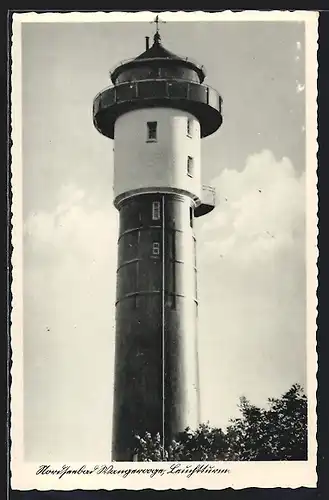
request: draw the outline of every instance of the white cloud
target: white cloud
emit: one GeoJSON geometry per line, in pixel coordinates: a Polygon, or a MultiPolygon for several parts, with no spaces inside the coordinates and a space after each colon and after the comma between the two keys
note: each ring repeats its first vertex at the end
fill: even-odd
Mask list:
{"type": "Polygon", "coordinates": [[[291,235],[291,230],[299,221],[295,223],[296,211],[296,203],[299,209],[303,209],[303,192],[301,180],[296,180],[294,168],[288,158],[283,158],[280,162],[276,162],[271,152],[265,150],[263,153],[249,157],[245,168],[242,173],[232,170],[224,170],[220,176],[214,181],[219,195],[219,206],[205,221],[201,228],[202,234],[201,239],[205,238],[207,242],[203,249],[203,255],[208,257],[208,252],[215,249],[225,253],[230,250],[228,257],[232,257],[232,251],[236,252],[239,259],[244,257],[248,258],[245,252],[258,251],[257,258],[264,258],[264,246],[268,247],[268,251],[277,251],[279,245],[289,243],[291,235]],[[214,226],[219,232],[213,233],[214,226]]]}
{"type": "Polygon", "coordinates": [[[111,203],[98,207],[80,190],[72,186],[65,186],[60,193],[57,208],[52,212],[41,212],[30,215],[25,225],[24,256],[25,261],[24,284],[24,303],[25,417],[27,426],[26,439],[26,454],[29,459],[78,460],[83,457],[87,460],[108,459],[110,446],[112,379],[114,336],[114,313],[117,225],[117,214],[111,203]]]}
{"type": "Polygon", "coordinates": [[[263,404],[268,397],[280,394],[296,381],[305,382],[305,322],[304,216],[305,201],[304,190],[304,176],[298,177],[289,159],[276,160],[270,151],[263,152],[249,157],[243,171],[225,170],[213,182],[219,195],[220,202],[215,210],[199,223],[198,247],[199,255],[200,338],[202,365],[209,367],[201,372],[203,390],[203,417],[224,426],[228,418],[236,413],[236,404],[239,396],[245,394],[257,404],[263,404]]]}

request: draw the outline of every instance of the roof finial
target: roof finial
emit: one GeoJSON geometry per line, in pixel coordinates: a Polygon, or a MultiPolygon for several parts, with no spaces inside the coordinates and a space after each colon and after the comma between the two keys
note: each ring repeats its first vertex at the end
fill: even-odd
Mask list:
{"type": "Polygon", "coordinates": [[[151,24],[155,23],[156,27],[156,31],[154,35],[154,43],[159,43],[161,39],[161,37],[159,31],[159,23],[167,23],[164,21],[160,20],[158,15],[157,14],[154,20],[155,21],[151,21],[151,24]]]}

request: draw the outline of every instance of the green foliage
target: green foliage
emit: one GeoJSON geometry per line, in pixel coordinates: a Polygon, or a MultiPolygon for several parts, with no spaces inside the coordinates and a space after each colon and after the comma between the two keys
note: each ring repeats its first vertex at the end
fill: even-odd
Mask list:
{"type": "Polygon", "coordinates": [[[225,432],[218,428],[213,428],[208,424],[202,424],[195,430],[187,429],[176,436],[174,440],[164,449],[161,437],[159,433],[152,437],[148,431],[143,437],[135,436],[136,440],[135,450],[139,461],[207,461],[228,460],[232,461],[255,460],[307,460],[307,399],[302,388],[299,384],[295,384],[279,399],[272,398],[268,399],[268,408],[260,408],[250,403],[245,397],[241,397],[239,407],[241,416],[231,420],[225,432]]]}
{"type": "Polygon", "coordinates": [[[164,449],[159,432],[154,437],[147,431],[143,437],[136,436],[136,445],[135,452],[138,456],[138,461],[205,461],[224,460],[225,456],[224,451],[226,448],[225,436],[222,430],[217,428],[212,428],[207,424],[202,424],[194,431],[188,428],[183,432],[179,433],[175,439],[164,449]]]}
{"type": "Polygon", "coordinates": [[[245,398],[241,398],[239,407],[242,417],[232,420],[226,431],[226,437],[228,445],[227,460],[306,460],[307,456],[307,399],[300,385],[296,384],[279,399],[272,398],[268,399],[269,405],[267,409],[262,409],[250,404],[245,398]]]}
{"type": "Polygon", "coordinates": [[[146,432],[144,436],[135,435],[135,439],[136,441],[135,452],[138,456],[138,461],[163,461],[168,460],[168,452],[164,449],[159,432],[153,437],[150,432],[146,432]]]}

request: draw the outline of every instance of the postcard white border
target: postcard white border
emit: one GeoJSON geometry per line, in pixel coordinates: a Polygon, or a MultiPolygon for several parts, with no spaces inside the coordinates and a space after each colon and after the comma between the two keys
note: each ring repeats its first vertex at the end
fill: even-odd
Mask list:
{"type": "MultiPolygon", "coordinates": [[[[35,475],[40,463],[24,462],[23,455],[23,320],[23,296],[22,275],[23,271],[22,220],[23,191],[22,178],[22,134],[21,111],[22,102],[21,73],[21,27],[23,23],[68,22],[72,23],[91,22],[142,22],[153,20],[155,14],[151,12],[123,13],[115,12],[73,13],[14,13],[12,27],[12,71],[11,75],[12,91],[11,99],[12,107],[11,117],[13,146],[11,151],[12,195],[12,267],[12,292],[11,335],[12,359],[11,408],[11,488],[21,490],[37,489],[42,490],[104,489],[109,490],[121,488],[135,490],[147,488],[158,489],[200,488],[213,489],[257,487],[315,487],[317,482],[316,465],[316,388],[317,356],[316,352],[317,284],[317,171],[317,36],[318,13],[309,11],[247,11],[234,13],[227,11],[212,13],[198,12],[164,12],[160,14],[163,20],[172,22],[205,21],[281,21],[285,22],[300,21],[305,22],[306,70],[305,80],[306,102],[306,176],[307,210],[306,222],[307,238],[307,370],[307,389],[309,404],[309,460],[304,462],[202,462],[220,469],[229,469],[227,473],[215,474],[208,471],[201,474],[194,473],[191,477],[184,473],[170,474],[166,472],[151,477],[152,473],[130,474],[126,477],[122,474],[88,474],[65,475],[61,478],[54,474],[35,475]]],[[[113,463],[114,470],[139,469],[170,469],[170,463],[143,463],[113,463]]],[[[65,464],[51,463],[51,469],[61,469],[64,464],[77,470],[84,465],[91,470],[104,464],[65,464]]],[[[187,462],[181,464],[182,469],[186,468],[187,462]]],[[[194,467],[199,463],[188,463],[194,467]]]]}

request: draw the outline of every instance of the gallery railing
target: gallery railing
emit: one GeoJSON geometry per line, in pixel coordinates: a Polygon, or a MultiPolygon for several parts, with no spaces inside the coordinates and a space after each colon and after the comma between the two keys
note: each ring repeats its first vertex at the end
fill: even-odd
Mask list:
{"type": "Polygon", "coordinates": [[[220,112],[221,110],[222,99],[217,91],[211,87],[206,85],[182,80],[153,79],[151,80],[143,80],[128,82],[106,88],[95,97],[93,111],[95,115],[100,111],[113,105],[128,101],[154,99],[182,99],[202,103],[210,106],[220,112]]]}

